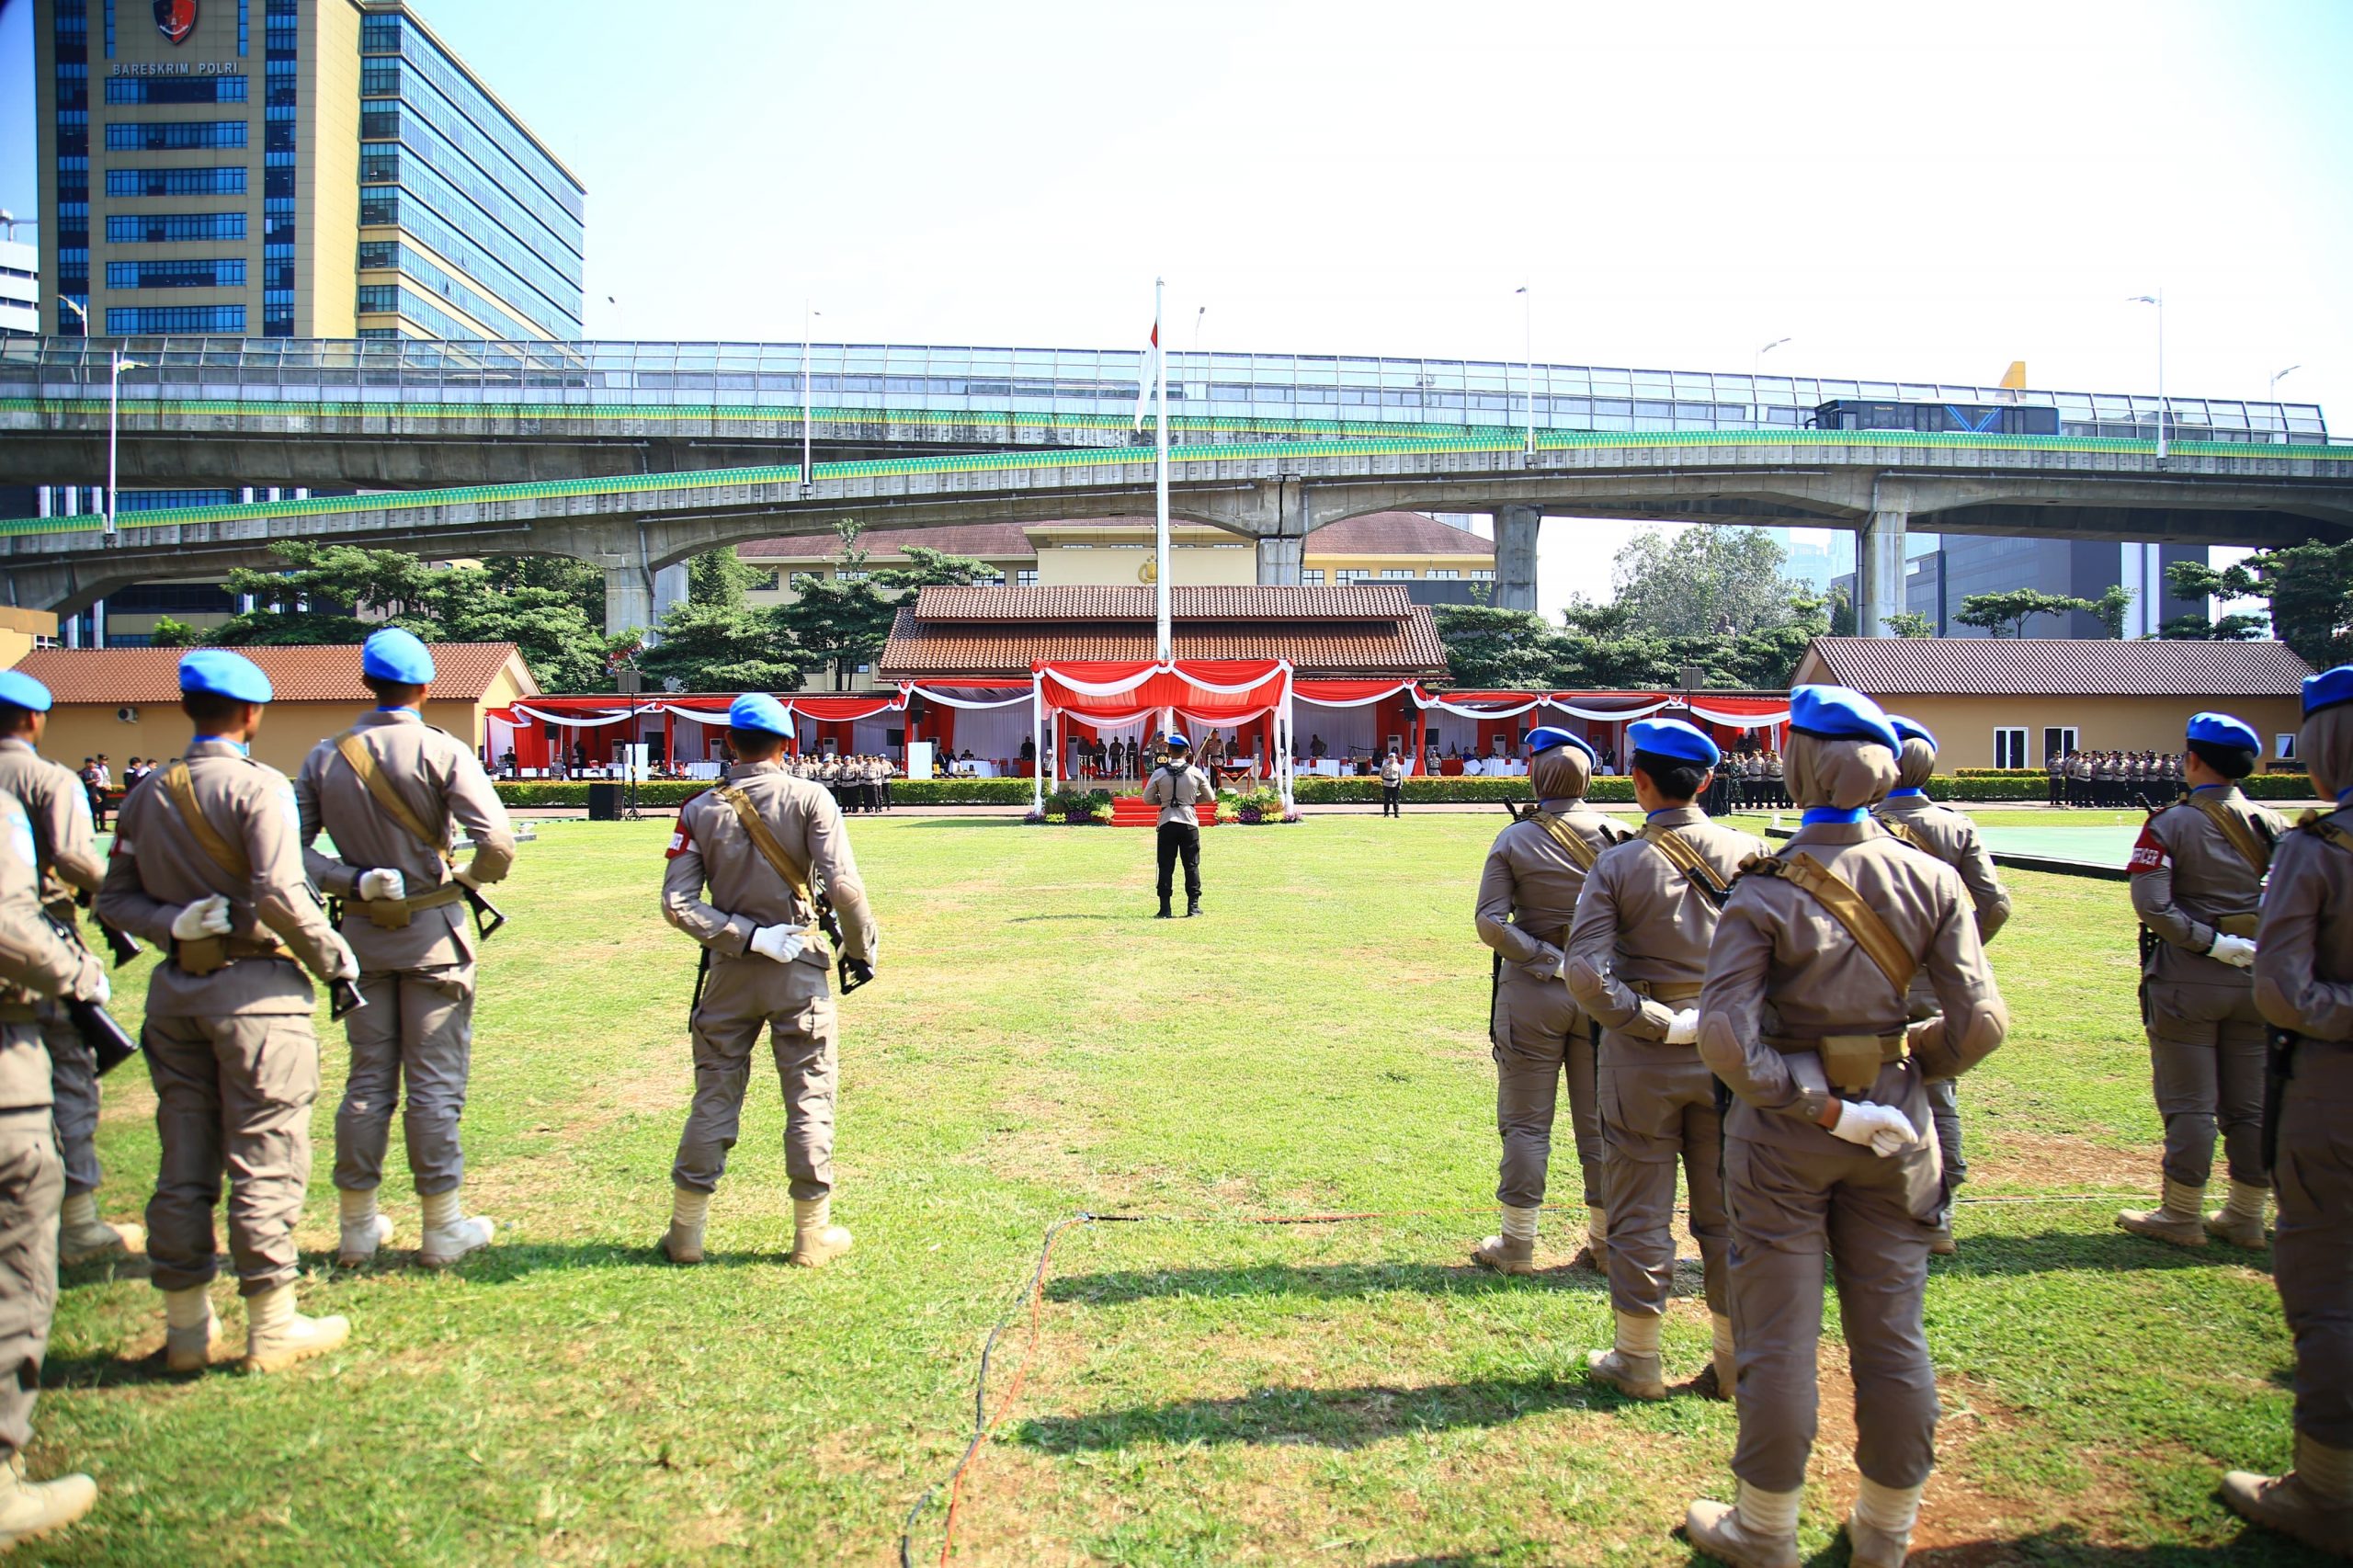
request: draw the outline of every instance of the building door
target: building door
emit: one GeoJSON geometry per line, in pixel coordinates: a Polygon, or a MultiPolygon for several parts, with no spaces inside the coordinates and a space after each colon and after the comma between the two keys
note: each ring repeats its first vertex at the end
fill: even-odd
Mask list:
{"type": "Polygon", "coordinates": [[[2078,729],[2073,726],[2045,726],[2042,731],[2043,742],[2042,761],[2055,755],[2062,756],[2078,749],[2078,729]]]}
{"type": "Polygon", "coordinates": [[[2021,769],[2029,767],[2027,753],[2028,730],[2024,726],[2013,727],[2005,726],[1995,729],[1995,767],[2001,769],[2021,769]]]}

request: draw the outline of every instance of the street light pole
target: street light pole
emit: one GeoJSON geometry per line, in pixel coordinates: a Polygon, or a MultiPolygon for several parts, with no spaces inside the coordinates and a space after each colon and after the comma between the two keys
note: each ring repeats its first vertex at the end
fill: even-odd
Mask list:
{"type": "MultiPolygon", "coordinates": [[[[119,467],[119,386],[121,376],[127,370],[148,368],[144,363],[126,358],[118,346],[110,350],[110,378],[108,460],[102,543],[108,546],[117,544],[117,484],[119,467]]],[[[90,324],[86,309],[69,297],[60,295],[61,302],[74,310],[82,321],[85,341],[88,335],[90,324]]]]}
{"type": "Polygon", "coordinates": [[[1762,355],[1792,340],[1790,336],[1782,336],[1762,346],[1752,354],[1752,418],[1756,423],[1762,424],[1761,388],[1757,385],[1762,355]]]}
{"type": "Polygon", "coordinates": [[[2157,314],[2157,461],[2161,467],[2166,461],[2168,411],[2165,391],[2165,329],[2163,291],[2161,287],[2155,294],[2129,297],[2128,301],[2147,303],[2155,308],[2157,314]]]}
{"type": "Polygon", "coordinates": [[[2280,380],[2301,369],[2301,363],[2291,365],[2273,374],[2269,379],[2269,386],[2271,400],[2276,402],[2277,384],[2280,380]]]}
{"type": "Polygon", "coordinates": [[[1532,293],[1530,285],[1523,285],[1516,290],[1523,300],[1524,312],[1524,345],[1526,362],[1527,424],[1524,454],[1531,460],[1534,452],[1534,428],[1532,324],[1532,293]]]}

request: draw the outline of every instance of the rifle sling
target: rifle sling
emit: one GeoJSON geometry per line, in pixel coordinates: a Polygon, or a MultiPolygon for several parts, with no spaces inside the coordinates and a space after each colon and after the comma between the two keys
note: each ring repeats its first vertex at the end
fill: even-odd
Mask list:
{"type": "Polygon", "coordinates": [[[2267,875],[2269,868],[2270,849],[2246,820],[2228,811],[2219,800],[2193,793],[2188,802],[2203,813],[2243,858],[2261,876],[2267,875]]]}
{"type": "Polygon", "coordinates": [[[426,826],[384,776],[356,729],[337,737],[335,749],[363,784],[370,797],[394,823],[439,857],[447,864],[455,864],[452,853],[426,826]]]}
{"type": "Polygon", "coordinates": [[[1890,817],[1876,817],[1877,824],[1900,841],[1914,848],[1941,859],[1925,838],[1914,828],[1890,817]]]}
{"type": "Polygon", "coordinates": [[[2321,837],[2324,841],[2349,853],[2353,853],[2353,835],[2330,817],[2324,817],[2317,812],[2308,811],[2300,821],[2299,825],[2321,837]]]}
{"type": "Polygon", "coordinates": [[[733,784],[721,784],[710,791],[729,805],[754,845],[756,850],[803,903],[813,910],[816,907],[806,871],[784,849],[745,791],[733,784]]]}
{"type": "Polygon", "coordinates": [[[1597,858],[1598,851],[1594,846],[1573,832],[1561,818],[1540,808],[1530,810],[1529,820],[1534,820],[1551,838],[1561,846],[1581,871],[1589,872],[1597,858]]]}
{"type": "Polygon", "coordinates": [[[1779,864],[1779,873],[1821,903],[1847,930],[1893,985],[1898,997],[1905,995],[1919,964],[1916,958],[1856,890],[1808,854],[1801,852],[1785,858],[1768,858],[1759,863],[1759,869],[1779,864]]]}
{"type": "Polygon", "coordinates": [[[199,809],[193,791],[189,767],[184,761],[169,765],[163,776],[163,785],[180,816],[204,852],[239,889],[239,896],[249,897],[253,870],[243,845],[222,835],[199,809]]]}
{"type": "Polygon", "coordinates": [[[1729,890],[1718,882],[1705,861],[1689,843],[1672,828],[1648,824],[1641,835],[1660,853],[1716,906],[1721,907],[1729,896],[1729,890]]]}

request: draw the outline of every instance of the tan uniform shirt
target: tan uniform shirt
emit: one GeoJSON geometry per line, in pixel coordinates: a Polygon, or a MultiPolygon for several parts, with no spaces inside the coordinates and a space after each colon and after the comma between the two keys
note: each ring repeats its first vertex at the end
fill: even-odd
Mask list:
{"type": "MultiPolygon", "coordinates": [[[[2326,843],[2318,834],[2307,830],[2286,833],[2275,851],[2253,970],[2256,1006],[2269,1024],[2310,1039],[2339,1042],[2353,1041],[2353,853],[2326,843]]],[[[2339,810],[2325,820],[2353,829],[2353,813],[2339,810]]]]}
{"type": "MultiPolygon", "coordinates": [[[[1817,900],[1783,877],[1742,876],[1723,911],[1710,955],[1701,1001],[1700,1051],[1709,1066],[1744,1103],[1733,1111],[1733,1133],[1767,1143],[1815,1147],[1829,1135],[1817,1125],[1828,1095],[1802,1088],[1783,1054],[1766,1040],[1805,1040],[1847,1034],[1893,1035],[1906,1030],[1908,1003],[1838,919],[1817,900]]],[[[1855,890],[1908,951],[1922,960],[1944,1018],[1913,1031],[1926,1077],[1956,1077],[1998,1046],[2006,1020],[1960,876],[1952,868],[1904,846],[1867,818],[1859,823],[1803,825],[1779,851],[1784,858],[1804,851],[1855,890]],[[1994,1028],[1978,1027],[1981,1007],[1991,1009],[1994,1028]]]]}
{"type": "MultiPolygon", "coordinates": [[[[485,885],[505,878],[514,860],[514,838],[506,811],[469,746],[406,710],[378,710],[359,718],[355,729],[383,778],[422,824],[438,833],[430,846],[398,824],[375,799],[331,739],[322,741],[307,756],[294,785],[304,867],[321,890],[344,899],[356,898],[358,874],[367,869],[397,869],[408,898],[428,892],[449,878],[441,852],[453,841],[452,824],[464,828],[474,846],[468,874],[485,885]],[[313,846],[324,828],[337,852],[331,857],[313,846]]],[[[344,933],[367,971],[391,971],[465,964],[473,960],[476,941],[469,908],[463,902],[415,912],[407,926],[387,930],[356,911],[346,915],[344,933]]]]}
{"type": "MultiPolygon", "coordinates": [[[[1696,984],[1702,980],[1719,918],[1719,907],[1645,835],[1604,850],[1585,882],[1567,942],[1564,972],[1581,1007],[1606,1027],[1643,1041],[1662,1042],[1679,1006],[1665,1004],[1634,991],[1631,983],[1696,984]]],[[[1671,830],[1696,851],[1721,887],[1731,887],[1745,858],[1768,852],[1763,842],[1745,833],[1716,825],[1696,806],[1657,812],[1649,818],[1644,831],[1671,830]]]]}
{"type": "MultiPolygon", "coordinates": [[[[662,912],[668,922],[722,957],[741,957],[759,927],[779,925],[813,927],[817,912],[791,891],[764,859],[731,806],[712,791],[694,796],[681,811],[664,881],[662,912]]],[[[872,964],[879,937],[837,804],[824,788],[790,776],[774,763],[739,764],[729,770],[726,780],[743,790],[786,854],[810,876],[824,884],[842,926],[846,956],[872,964]]],[[[813,930],[799,961],[823,967],[829,961],[823,937],[813,930]]]]}
{"type": "Polygon", "coordinates": [[[2012,911],[2012,901],[1972,821],[1967,814],[1918,795],[1888,798],[1873,810],[1881,822],[1898,824],[1920,840],[1926,850],[1959,872],[1971,900],[1981,941],[1990,941],[2006,923],[2012,911]]]}
{"type": "MultiPolygon", "coordinates": [[[[1478,889],[1475,920],[1479,938],[1502,957],[1539,979],[1557,979],[1562,960],[1561,945],[1573,922],[1586,873],[1540,823],[1525,819],[1503,829],[1491,846],[1478,889]]],[[[1598,852],[1631,836],[1630,830],[1579,800],[1540,801],[1571,833],[1598,852]]]]}
{"type": "MultiPolygon", "coordinates": [[[[2253,920],[2261,904],[2263,875],[2198,807],[2185,803],[2168,808],[2148,823],[2130,859],[2131,903],[2140,920],[2162,940],[2148,958],[2145,972],[2152,981],[2238,987],[2251,983],[2246,973],[2207,955],[2222,919],[2253,920]]],[[[2275,813],[2248,801],[2235,787],[2208,790],[2226,811],[2246,822],[2261,840],[2276,840],[2285,826],[2275,813]]]]}
{"type": "Polygon", "coordinates": [[[191,742],[185,754],[197,807],[223,838],[244,848],[252,877],[241,884],[220,867],[181,819],[158,770],[130,794],[117,817],[116,836],[97,905],[100,919],[168,950],[173,922],[183,906],[216,893],[228,897],[233,942],[261,944],[282,942],[292,949],[301,965],[262,959],[239,960],[206,976],[192,975],[173,963],[160,964],[152,974],[146,1011],[150,1017],[238,1017],[311,1013],[314,995],[303,970],[324,974],[335,960],[326,945],[332,934],[317,892],[304,873],[299,841],[299,813],[292,785],[280,772],[249,757],[232,742],[208,738],[191,742]]]}
{"type": "Polygon", "coordinates": [[[0,791],[15,796],[24,806],[31,825],[41,870],[40,903],[52,914],[71,925],[75,919],[75,894],[96,892],[103,878],[105,866],[96,848],[94,826],[86,790],[73,770],[42,757],[28,742],[13,736],[0,739],[0,791]]]}
{"type": "MultiPolygon", "coordinates": [[[[33,825],[21,802],[12,794],[0,792],[0,982],[25,989],[6,1000],[20,1004],[26,993],[44,997],[70,995],[103,972],[97,960],[58,936],[42,916],[39,900],[40,869],[33,825]]],[[[0,1029],[0,1109],[32,1109],[52,1104],[51,1061],[38,1031],[29,1028],[0,1029]]]]}
{"type": "Polygon", "coordinates": [[[1381,769],[1381,779],[1385,786],[1393,786],[1402,783],[1406,774],[1406,765],[1400,758],[1389,757],[1383,760],[1381,769]]]}
{"type": "Polygon", "coordinates": [[[1179,768],[1156,768],[1142,792],[1146,803],[1158,807],[1158,825],[1198,823],[1197,805],[1212,796],[1206,776],[1189,766],[1179,768]]]}

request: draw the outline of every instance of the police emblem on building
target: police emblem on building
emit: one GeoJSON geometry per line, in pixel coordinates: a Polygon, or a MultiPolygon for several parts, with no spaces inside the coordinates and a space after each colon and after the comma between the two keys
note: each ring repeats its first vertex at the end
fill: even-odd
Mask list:
{"type": "Polygon", "coordinates": [[[174,45],[181,44],[193,31],[198,17],[198,0],[153,0],[153,13],[158,30],[174,45]]]}

